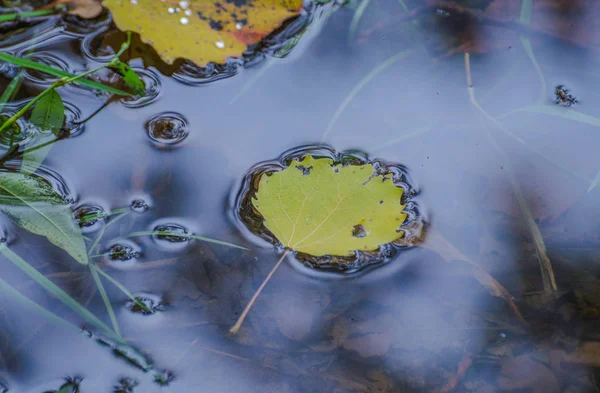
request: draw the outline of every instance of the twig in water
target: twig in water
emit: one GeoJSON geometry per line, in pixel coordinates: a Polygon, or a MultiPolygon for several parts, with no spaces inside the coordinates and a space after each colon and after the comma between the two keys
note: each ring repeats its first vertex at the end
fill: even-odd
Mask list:
{"type": "MultiPolygon", "coordinates": [[[[518,183],[515,178],[509,158],[490,132],[484,127],[484,131],[492,144],[503,157],[504,165],[508,173],[508,177],[517,200],[518,204],[527,226],[532,236],[538,255],[542,277],[545,294],[558,291],[551,262],[547,255],[546,248],[544,241],[538,226],[534,219],[528,204],[518,183]]],[[[486,112],[479,104],[475,98],[470,67],[470,54],[466,51],[464,56],[467,85],[471,104],[495,125],[503,131],[503,128],[498,121],[486,112]]]]}
{"type": "Polygon", "coordinates": [[[258,297],[263,289],[269,281],[275,272],[288,254],[290,250],[286,249],[274,267],[267,276],[253,296],[233,327],[229,331],[233,334],[237,334],[247,315],[258,297]]]}

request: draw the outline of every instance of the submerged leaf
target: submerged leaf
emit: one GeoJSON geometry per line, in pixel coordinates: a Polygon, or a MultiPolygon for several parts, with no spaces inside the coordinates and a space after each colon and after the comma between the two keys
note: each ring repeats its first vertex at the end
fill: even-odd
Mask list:
{"type": "Polygon", "coordinates": [[[122,31],[132,31],[140,34],[143,41],[151,45],[166,63],[171,64],[178,58],[189,59],[201,67],[210,62],[224,64],[229,57],[240,57],[249,46],[257,43],[282,25],[284,21],[299,14],[303,4],[303,0],[255,0],[221,1],[189,0],[178,2],[167,2],[160,0],[104,0],[103,5],[111,11],[116,24],[122,31]]]}
{"type": "Polygon", "coordinates": [[[36,177],[20,173],[6,172],[0,172],[0,210],[8,216],[19,226],[33,233],[44,236],[52,243],[62,248],[80,263],[87,264],[88,262],[85,244],[80,229],[75,222],[73,213],[69,206],[59,194],[47,183],[36,177]]]}
{"type": "MultiPolygon", "coordinates": [[[[65,110],[63,101],[60,95],[54,90],[39,100],[35,105],[29,120],[43,132],[37,132],[31,143],[32,147],[41,145],[54,139],[54,135],[58,135],[63,125],[65,117],[65,110]]],[[[28,174],[33,173],[45,159],[52,145],[48,145],[36,150],[28,151],[24,152],[21,172],[28,174]]]]}
{"type": "Polygon", "coordinates": [[[261,179],[253,205],[265,219],[265,225],[286,248],[317,256],[327,255],[348,256],[357,251],[372,251],[403,236],[399,228],[406,218],[401,202],[403,189],[394,185],[391,179],[377,173],[373,165],[334,165],[332,159],[307,156],[301,161],[293,161],[287,169],[271,174],[264,174],[261,179]]]}

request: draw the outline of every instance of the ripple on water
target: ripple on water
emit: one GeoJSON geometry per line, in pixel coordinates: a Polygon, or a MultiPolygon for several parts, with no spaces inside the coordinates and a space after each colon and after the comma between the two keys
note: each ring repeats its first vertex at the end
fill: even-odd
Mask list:
{"type": "Polygon", "coordinates": [[[145,200],[137,198],[139,199],[135,199],[132,201],[130,206],[131,210],[137,213],[143,213],[147,211],[150,207],[148,203],[145,200]]]}
{"type": "Polygon", "coordinates": [[[141,248],[136,244],[128,240],[120,239],[119,241],[112,244],[105,253],[107,260],[111,267],[122,269],[127,269],[133,267],[136,263],[141,254],[141,248]]]}
{"type": "Polygon", "coordinates": [[[230,59],[223,65],[219,65],[212,63],[210,63],[204,67],[200,67],[189,61],[185,61],[177,71],[172,75],[175,80],[187,85],[198,85],[205,84],[228,78],[237,75],[242,64],[241,60],[230,59]]]}
{"type": "MultiPolygon", "coordinates": [[[[34,127],[30,126],[23,118],[20,118],[12,125],[0,134],[0,147],[7,149],[13,144],[21,144],[23,145],[31,141],[36,131],[34,127]]],[[[5,109],[0,115],[0,122],[4,123],[6,121],[18,111],[5,109]]]]}
{"type": "Polygon", "coordinates": [[[113,388],[114,393],[132,393],[136,390],[135,389],[139,384],[139,382],[132,378],[125,377],[119,379],[118,384],[114,386],[114,390],[113,388]]]}
{"type": "Polygon", "coordinates": [[[85,124],[81,124],[82,116],[80,109],[76,106],[68,102],[64,102],[65,112],[65,127],[69,132],[70,137],[74,137],[82,134],[85,129],[85,124]]]}
{"type": "Polygon", "coordinates": [[[139,67],[132,67],[132,70],[138,74],[145,86],[145,96],[135,96],[120,98],[123,105],[130,108],[140,108],[151,104],[157,100],[161,92],[162,87],[160,79],[157,73],[152,70],[139,67]]]}
{"type": "Polygon", "coordinates": [[[183,141],[188,136],[189,132],[188,122],[184,116],[175,112],[163,112],[153,117],[146,122],[146,129],[147,133],[155,146],[163,148],[171,147],[183,141]]]}
{"type": "MultiPolygon", "coordinates": [[[[282,247],[280,243],[264,224],[264,219],[252,204],[252,200],[255,196],[260,179],[263,174],[276,172],[287,168],[293,160],[302,160],[307,154],[319,158],[331,158],[335,164],[350,165],[373,164],[377,174],[389,174],[395,186],[403,189],[402,203],[406,206],[404,211],[408,217],[399,228],[404,234],[401,238],[392,243],[380,246],[377,251],[356,251],[354,255],[348,257],[334,256],[329,255],[318,257],[306,254],[296,253],[296,258],[306,265],[314,268],[347,273],[354,273],[368,266],[377,265],[391,260],[401,249],[414,245],[420,237],[423,225],[423,221],[419,214],[418,207],[414,199],[418,193],[410,184],[406,168],[398,164],[385,163],[379,160],[371,159],[363,152],[351,151],[337,152],[328,147],[320,146],[302,146],[284,153],[279,159],[262,162],[256,165],[248,172],[234,197],[235,208],[233,210],[234,218],[242,232],[251,238],[255,235],[278,247],[282,247]]],[[[360,228],[356,228],[356,235],[361,236],[360,228]]]]}
{"type": "Polygon", "coordinates": [[[143,304],[146,308],[142,307],[137,303],[131,300],[126,303],[126,306],[131,312],[144,315],[150,315],[159,312],[164,311],[166,303],[162,297],[155,294],[149,293],[137,293],[132,296],[139,302],[143,304]]]}
{"type": "MultiPolygon", "coordinates": [[[[68,73],[74,73],[67,62],[57,54],[47,51],[41,52],[34,53],[29,56],[29,60],[37,62],[68,73]]],[[[23,77],[27,80],[40,85],[50,85],[61,78],[51,75],[36,70],[26,69],[23,72],[23,77]]]]}
{"type": "Polygon", "coordinates": [[[153,235],[153,240],[160,248],[171,251],[179,251],[187,247],[190,242],[190,231],[182,225],[175,223],[162,223],[164,224],[157,225],[153,228],[153,232],[159,232],[160,234],[153,235]]]}
{"type": "Polygon", "coordinates": [[[74,214],[77,222],[81,229],[83,233],[90,233],[98,230],[105,224],[107,216],[103,208],[97,205],[89,204],[84,204],[77,207],[74,214]]]}
{"type": "Polygon", "coordinates": [[[87,34],[83,39],[80,46],[83,56],[95,62],[102,63],[106,63],[110,61],[114,58],[115,54],[114,50],[109,46],[103,45],[103,41],[110,28],[109,26],[104,26],[91,34],[87,34]]]}

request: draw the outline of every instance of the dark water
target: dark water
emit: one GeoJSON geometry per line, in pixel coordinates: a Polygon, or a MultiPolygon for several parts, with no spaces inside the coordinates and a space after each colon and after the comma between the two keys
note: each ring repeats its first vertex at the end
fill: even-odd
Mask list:
{"type": "MultiPolygon", "coordinates": [[[[73,136],[52,146],[41,173],[78,206],[91,205],[106,211],[127,207],[137,200],[135,210],[108,229],[100,245],[101,267],[156,312],[146,316],[109,282],[105,283],[122,335],[147,369],[129,363],[95,336],[56,324],[2,292],[0,323],[0,391],[37,393],[58,390],[67,377],[82,377],[81,392],[112,392],[136,382],[135,392],[537,392],[600,392],[600,206],[597,202],[600,188],[590,187],[600,167],[599,143],[600,61],[596,45],[509,26],[483,29],[492,23],[478,21],[452,10],[424,9],[417,25],[405,20],[398,1],[371,1],[350,40],[354,7],[326,6],[317,10],[307,33],[288,57],[253,61],[231,78],[200,78],[183,73],[169,77],[135,57],[130,64],[144,75],[150,94],[136,101],[110,103],[73,136]],[[322,143],[338,151],[357,149],[370,156],[406,166],[426,227],[423,245],[404,250],[379,267],[351,276],[313,271],[289,257],[267,285],[237,336],[227,332],[280,255],[270,244],[248,235],[232,211],[241,181],[252,166],[300,146],[322,143]],[[182,238],[123,237],[127,232],[152,230],[160,226],[247,246],[249,252],[182,238]],[[491,280],[481,271],[490,273],[513,296],[526,326],[508,303],[481,285],[491,280]],[[463,39],[476,48],[469,58],[473,89],[467,87],[464,50],[452,51],[463,39]],[[540,247],[533,228],[539,228],[557,285],[540,263],[540,247]],[[555,102],[555,86],[563,85],[579,102],[571,107],[555,102]],[[531,41],[539,73],[518,34],[531,41]],[[154,381],[160,371],[168,385],[163,387],[154,381]]],[[[37,59],[72,72],[82,71],[109,55],[106,45],[115,29],[105,16],[93,25],[48,20],[31,29],[5,29],[0,48],[20,55],[34,47],[37,59]]],[[[3,218],[2,225],[9,247],[109,325],[110,320],[90,273],[44,238],[30,234],[3,218]]],[[[84,322],[3,258],[0,277],[28,298],[80,328],[84,322]]],[[[89,117],[108,97],[69,86],[60,91],[68,106],[67,122],[89,117]]],[[[31,97],[54,80],[31,71],[18,98],[31,97]]],[[[574,13],[566,37],[589,28],[593,42],[595,31],[574,13]]],[[[12,70],[4,63],[2,85],[7,85],[12,70]]],[[[92,237],[103,224],[99,222],[85,234],[92,237]]],[[[546,15],[549,25],[564,11],[546,15]]]]}

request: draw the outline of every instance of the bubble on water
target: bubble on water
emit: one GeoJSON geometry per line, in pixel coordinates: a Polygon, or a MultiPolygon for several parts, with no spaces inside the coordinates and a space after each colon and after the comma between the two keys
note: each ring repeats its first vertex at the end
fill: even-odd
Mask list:
{"type": "Polygon", "coordinates": [[[189,3],[186,1],[181,1],[180,0],[179,5],[182,9],[187,9],[189,7],[189,3]]]}
{"type": "Polygon", "coordinates": [[[222,41],[218,41],[214,44],[218,47],[216,48],[219,48],[221,49],[225,47],[225,43],[222,41]]]}
{"type": "Polygon", "coordinates": [[[183,17],[180,19],[180,23],[184,25],[185,25],[189,23],[189,19],[187,17],[183,17]]]}
{"type": "MultiPolygon", "coordinates": [[[[65,59],[57,54],[50,52],[34,52],[29,58],[29,60],[46,65],[64,72],[73,73],[73,71],[65,59]]],[[[35,70],[27,69],[23,69],[23,75],[24,79],[40,85],[49,85],[59,80],[60,77],[55,76],[35,70]]]]}
{"type": "Polygon", "coordinates": [[[168,10],[169,13],[171,14],[175,13],[175,9],[173,7],[169,7],[168,10]]]}
{"type": "Polygon", "coordinates": [[[241,30],[243,26],[242,24],[238,22],[237,24],[236,22],[236,28],[237,30],[241,30]]]}
{"type": "Polygon", "coordinates": [[[187,121],[181,114],[174,112],[163,112],[149,119],[146,124],[146,129],[149,137],[156,146],[161,148],[170,147],[183,141],[189,135],[189,129],[187,121]]]}
{"type": "Polygon", "coordinates": [[[135,389],[138,385],[139,384],[136,380],[132,378],[125,377],[120,379],[119,378],[118,384],[114,386],[113,391],[115,393],[134,393],[135,389]]]}
{"type": "Polygon", "coordinates": [[[136,5],[138,4],[138,1],[136,0],[130,0],[131,4],[136,5]]]}
{"type": "Polygon", "coordinates": [[[95,205],[88,204],[84,204],[76,208],[74,214],[77,222],[81,229],[83,233],[90,233],[96,231],[102,227],[106,221],[107,215],[103,208],[99,206],[95,205]]]}
{"type": "MultiPolygon", "coordinates": [[[[140,108],[151,104],[157,100],[161,92],[162,87],[160,79],[157,73],[152,70],[139,67],[132,67],[132,69],[141,79],[145,86],[145,96],[137,96],[125,97],[120,100],[124,106],[131,108],[140,108]]],[[[115,75],[115,78],[120,78],[120,76],[115,75]]]]}
{"type": "Polygon", "coordinates": [[[190,10],[188,9],[184,11],[184,13],[186,16],[190,16],[194,13],[190,10]]]}
{"type": "Polygon", "coordinates": [[[126,303],[126,307],[132,312],[144,315],[150,315],[159,312],[164,311],[166,304],[163,298],[157,295],[149,293],[142,293],[138,294],[134,294],[133,296],[137,301],[130,300],[126,303]],[[140,303],[144,305],[144,307],[141,306],[140,303]]]}
{"type": "Polygon", "coordinates": [[[142,199],[134,199],[131,204],[130,206],[131,210],[132,210],[137,213],[142,213],[146,212],[149,208],[149,206],[147,202],[142,199]]]}

